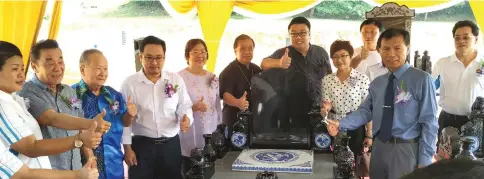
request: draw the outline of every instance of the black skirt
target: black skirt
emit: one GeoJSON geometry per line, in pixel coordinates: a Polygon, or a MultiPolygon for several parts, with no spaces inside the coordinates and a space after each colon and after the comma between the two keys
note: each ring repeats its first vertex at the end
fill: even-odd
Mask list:
{"type": "Polygon", "coordinates": [[[347,131],[348,136],[350,136],[351,137],[349,141],[349,146],[352,152],[356,155],[362,154],[364,145],[363,143],[365,138],[366,129],[365,125],[362,126],[354,130],[347,131]]]}

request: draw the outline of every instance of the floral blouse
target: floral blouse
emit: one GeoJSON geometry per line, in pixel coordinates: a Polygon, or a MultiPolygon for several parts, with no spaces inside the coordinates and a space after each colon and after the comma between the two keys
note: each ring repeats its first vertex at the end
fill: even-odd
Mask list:
{"type": "Polygon", "coordinates": [[[187,131],[188,132],[180,133],[181,143],[182,155],[188,157],[190,156],[190,151],[194,148],[204,148],[204,141],[203,134],[211,134],[222,121],[221,99],[219,93],[219,85],[217,77],[212,73],[208,72],[203,76],[195,75],[184,69],[178,73],[183,79],[187,88],[189,96],[194,104],[198,102],[203,96],[204,100],[204,103],[207,104],[207,111],[203,112],[197,111],[193,113],[194,122],[187,131]]]}
{"type": "Polygon", "coordinates": [[[357,110],[360,105],[364,100],[368,94],[369,84],[370,82],[368,77],[360,72],[356,70],[352,69],[349,77],[345,81],[341,82],[335,73],[324,76],[322,86],[323,95],[322,99],[323,101],[327,100],[332,102],[333,107],[331,112],[329,112],[328,117],[330,119],[339,120],[345,117],[347,113],[357,110]]]}

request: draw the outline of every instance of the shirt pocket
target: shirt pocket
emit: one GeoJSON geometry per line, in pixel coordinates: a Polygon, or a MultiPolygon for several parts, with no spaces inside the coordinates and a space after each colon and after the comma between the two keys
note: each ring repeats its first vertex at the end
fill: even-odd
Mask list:
{"type": "Polygon", "coordinates": [[[166,114],[166,115],[171,117],[175,116],[175,113],[178,105],[179,97],[178,99],[178,94],[174,94],[173,96],[169,97],[165,96],[165,98],[163,102],[163,108],[166,114]]]}

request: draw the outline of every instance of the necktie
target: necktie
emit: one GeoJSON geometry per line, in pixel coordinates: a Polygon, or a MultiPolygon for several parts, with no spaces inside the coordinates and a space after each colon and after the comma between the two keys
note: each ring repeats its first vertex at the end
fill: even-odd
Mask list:
{"type": "Polygon", "coordinates": [[[394,94],[393,81],[396,77],[391,73],[388,79],[388,84],[386,88],[385,96],[384,101],[383,112],[381,124],[379,132],[378,137],[382,142],[387,142],[391,139],[392,135],[392,129],[394,117],[394,94]]]}

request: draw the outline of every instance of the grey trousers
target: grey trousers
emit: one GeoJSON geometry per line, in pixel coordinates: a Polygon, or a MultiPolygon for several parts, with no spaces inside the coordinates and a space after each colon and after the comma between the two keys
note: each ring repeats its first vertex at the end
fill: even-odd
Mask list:
{"type": "Polygon", "coordinates": [[[373,148],[370,163],[370,179],[397,179],[405,175],[410,173],[417,168],[418,156],[418,147],[419,143],[382,143],[379,139],[375,139],[373,143],[373,148]]]}

